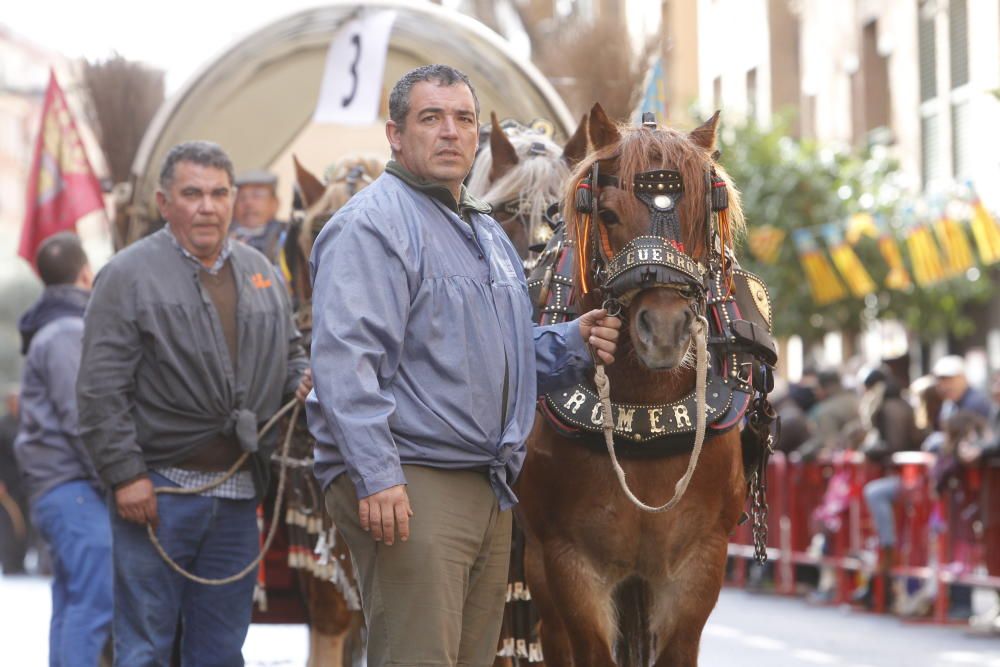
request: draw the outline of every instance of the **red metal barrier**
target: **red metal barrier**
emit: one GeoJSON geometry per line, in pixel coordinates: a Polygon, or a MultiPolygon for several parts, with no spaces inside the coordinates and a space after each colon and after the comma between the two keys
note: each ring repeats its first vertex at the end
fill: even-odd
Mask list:
{"type": "MultiPolygon", "coordinates": [[[[893,577],[909,577],[936,582],[938,590],[933,620],[945,623],[948,615],[948,588],[954,584],[1000,589],[1000,461],[959,470],[946,484],[939,495],[934,491],[934,455],[921,452],[907,452],[894,455],[891,473],[900,475],[901,489],[896,505],[897,550],[891,569],[893,577]]],[[[836,580],[833,602],[847,603],[859,571],[871,573],[877,570],[877,536],[863,497],[863,486],[882,474],[881,468],[867,462],[862,455],[850,451],[827,461],[803,461],[777,453],[770,461],[768,472],[768,556],[773,565],[775,591],[782,594],[796,594],[796,564],[835,568],[836,580]],[[809,551],[814,534],[825,526],[827,530],[827,547],[823,555],[809,551]],[[826,500],[827,518],[831,507],[839,520],[816,525],[816,511],[826,500]],[[827,488],[834,477],[840,486],[838,494],[826,497],[827,488]]],[[[745,586],[747,563],[754,555],[750,521],[736,530],[730,543],[731,585],[745,586]]],[[[887,591],[877,585],[873,592],[873,611],[885,612],[887,591]]]]}

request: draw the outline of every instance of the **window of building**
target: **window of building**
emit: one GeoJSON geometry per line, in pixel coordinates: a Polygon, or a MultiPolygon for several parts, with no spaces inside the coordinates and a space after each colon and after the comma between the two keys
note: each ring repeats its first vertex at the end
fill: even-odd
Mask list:
{"type": "Polygon", "coordinates": [[[756,119],[757,115],[758,99],[757,68],[753,68],[747,71],[746,78],[747,114],[748,118],[756,119]]]}
{"type": "Polygon", "coordinates": [[[956,179],[967,179],[972,177],[971,158],[971,117],[969,100],[958,102],[951,104],[951,141],[953,174],[956,179]]]}
{"type": "Polygon", "coordinates": [[[890,128],[891,120],[891,101],[889,80],[888,57],[880,54],[878,50],[878,26],[876,21],[872,21],[864,26],[862,34],[862,50],[861,65],[863,77],[863,97],[864,131],[868,136],[872,131],[882,128],[890,128]]]}
{"type": "Polygon", "coordinates": [[[950,69],[951,89],[957,88],[969,82],[969,64],[968,23],[967,0],[950,0],[948,4],[950,69]]]}
{"type": "Polygon", "coordinates": [[[811,94],[806,94],[802,97],[800,126],[801,128],[801,136],[804,138],[815,138],[816,132],[816,96],[811,94]]]}
{"type": "Polygon", "coordinates": [[[923,185],[926,190],[932,184],[941,180],[945,175],[945,169],[942,158],[941,145],[940,117],[936,114],[927,114],[921,118],[921,168],[923,185]]]}
{"type": "Polygon", "coordinates": [[[936,53],[935,19],[933,14],[922,10],[919,15],[918,24],[918,41],[920,88],[920,102],[925,102],[937,96],[936,53]]]}

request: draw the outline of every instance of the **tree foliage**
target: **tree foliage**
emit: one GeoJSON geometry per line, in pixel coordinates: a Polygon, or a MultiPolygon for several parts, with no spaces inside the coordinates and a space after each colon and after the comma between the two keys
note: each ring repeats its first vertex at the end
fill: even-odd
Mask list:
{"type": "Polygon", "coordinates": [[[914,286],[903,292],[884,288],[888,268],[879,251],[875,239],[862,238],[854,249],[878,287],[876,292],[863,299],[850,296],[822,307],[814,302],[790,232],[811,227],[818,237],[818,226],[829,223],[843,224],[852,213],[866,212],[885,217],[899,241],[904,260],[913,276],[901,231],[912,218],[911,203],[900,184],[898,167],[879,147],[863,152],[832,149],[807,140],[798,141],[789,136],[787,122],[777,118],[770,130],[750,124],[724,129],[721,138],[722,162],[741,192],[749,228],[768,224],[787,232],[776,262],[768,265],[751,256],[745,245],[740,255],[741,263],[766,281],[773,295],[775,333],[779,336],[798,334],[807,340],[818,340],[828,331],[860,332],[874,318],[899,320],[921,339],[928,340],[950,334],[959,337],[969,334],[974,326],[967,314],[969,305],[984,302],[992,291],[987,271],[971,273],[975,280],[963,275],[926,288],[914,286]]]}

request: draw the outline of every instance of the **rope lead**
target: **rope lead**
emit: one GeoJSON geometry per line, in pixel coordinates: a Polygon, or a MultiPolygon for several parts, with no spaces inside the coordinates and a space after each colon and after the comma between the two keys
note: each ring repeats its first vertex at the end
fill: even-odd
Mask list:
{"type": "Polygon", "coordinates": [[[614,445],[614,426],[610,396],[610,382],[606,375],[603,365],[598,363],[596,367],[595,380],[602,408],[603,431],[609,456],[622,489],[631,502],[644,511],[652,513],[660,513],[668,511],[677,505],[685,493],[697,465],[705,438],[706,426],[706,394],[708,363],[707,344],[708,323],[704,316],[698,315],[691,326],[691,332],[695,340],[696,350],[696,395],[697,399],[695,444],[684,475],[676,483],[673,497],[664,504],[656,507],[645,504],[631,491],[625,477],[625,473],[616,456],[614,445]]]}
{"type": "MultiPolygon", "coordinates": [[[[191,581],[209,586],[221,586],[240,580],[257,567],[270,547],[276,533],[283,499],[287,470],[288,452],[301,407],[297,399],[292,399],[279,410],[265,425],[259,432],[259,438],[267,433],[283,415],[292,410],[291,418],[282,446],[282,454],[278,485],[272,522],[264,544],[257,556],[241,571],[228,577],[216,579],[204,578],[189,572],[176,563],[166,552],[156,536],[151,523],[147,525],[147,532],[154,547],[162,559],[176,572],[191,581]]],[[[249,455],[245,452],[230,469],[219,479],[203,486],[195,488],[161,487],[156,489],[156,493],[186,495],[202,493],[218,486],[234,475],[249,455]]]]}

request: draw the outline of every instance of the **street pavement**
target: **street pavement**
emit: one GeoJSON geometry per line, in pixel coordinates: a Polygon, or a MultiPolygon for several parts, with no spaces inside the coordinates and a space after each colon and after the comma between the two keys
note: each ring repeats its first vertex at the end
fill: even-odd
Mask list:
{"type": "MultiPolygon", "coordinates": [[[[726,589],[703,634],[700,666],[710,667],[1000,667],[1000,639],[971,636],[964,627],[906,623],[894,618],[861,613],[834,607],[813,607],[800,600],[726,589]]],[[[0,664],[4,667],[44,667],[47,663],[47,628],[50,608],[48,580],[40,577],[0,577],[0,664]]],[[[244,648],[247,667],[303,667],[307,653],[307,633],[303,626],[253,625],[244,648]]]]}

